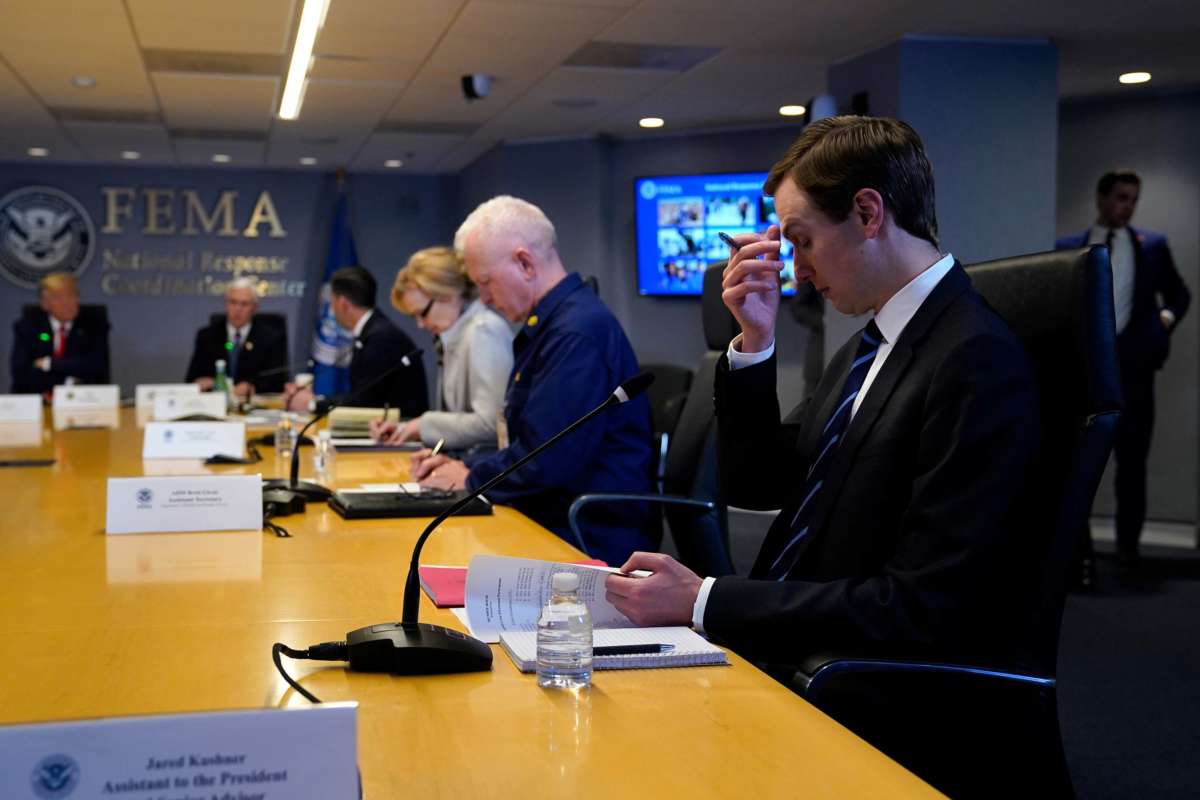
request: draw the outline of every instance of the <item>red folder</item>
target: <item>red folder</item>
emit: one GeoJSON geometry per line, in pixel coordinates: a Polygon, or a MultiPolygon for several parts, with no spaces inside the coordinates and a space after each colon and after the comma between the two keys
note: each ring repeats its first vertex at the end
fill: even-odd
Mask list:
{"type": "MultiPolygon", "coordinates": [[[[419,581],[422,589],[435,605],[440,608],[449,607],[462,607],[465,603],[465,588],[467,577],[467,568],[452,566],[420,566],[419,571],[419,581]]],[[[606,562],[597,560],[570,562],[581,565],[606,567],[606,562]]]]}

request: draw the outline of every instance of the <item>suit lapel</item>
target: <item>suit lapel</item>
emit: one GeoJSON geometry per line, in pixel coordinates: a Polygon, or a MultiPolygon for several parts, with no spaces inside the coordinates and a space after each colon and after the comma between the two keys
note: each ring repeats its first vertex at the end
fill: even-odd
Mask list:
{"type": "Polygon", "coordinates": [[[872,430],[910,366],[923,340],[947,306],[970,287],[970,280],[958,262],[921,305],[894,345],[884,365],[873,381],[860,407],[847,428],[842,441],[833,453],[829,472],[817,498],[810,525],[810,534],[798,545],[797,564],[816,537],[823,535],[828,515],[852,469],[859,449],[872,430]]]}

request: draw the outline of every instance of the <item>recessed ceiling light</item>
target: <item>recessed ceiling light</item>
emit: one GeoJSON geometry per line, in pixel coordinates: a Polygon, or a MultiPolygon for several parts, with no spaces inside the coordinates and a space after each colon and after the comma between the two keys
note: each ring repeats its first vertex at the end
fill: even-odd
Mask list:
{"type": "Polygon", "coordinates": [[[1151,73],[1142,71],[1123,73],[1117,78],[1121,84],[1139,84],[1151,81],[1151,73]]]}
{"type": "Polygon", "coordinates": [[[399,159],[389,159],[384,162],[384,166],[388,168],[399,168],[403,166],[403,161],[399,159]]]}
{"type": "Polygon", "coordinates": [[[300,158],[300,163],[303,165],[313,165],[317,164],[317,160],[315,157],[308,156],[300,158]]]}
{"type": "Polygon", "coordinates": [[[126,150],[121,152],[121,158],[127,160],[136,160],[140,159],[140,154],[138,151],[126,150]]]}
{"type": "Polygon", "coordinates": [[[77,75],[72,77],[71,82],[75,87],[82,88],[93,88],[96,84],[96,80],[93,76],[85,75],[77,75]]]}
{"type": "Polygon", "coordinates": [[[42,147],[30,147],[27,151],[28,155],[32,157],[45,157],[49,155],[49,149],[42,147]]]}
{"type": "Polygon", "coordinates": [[[302,11],[279,110],[279,117],[286,120],[294,120],[298,118],[306,89],[308,71],[313,59],[313,49],[318,34],[323,25],[329,5],[329,0],[305,0],[302,11]]]}
{"type": "Polygon", "coordinates": [[[212,155],[212,161],[216,163],[227,163],[231,161],[231,157],[227,154],[221,154],[220,153],[212,155]]]}
{"type": "Polygon", "coordinates": [[[778,110],[779,114],[785,116],[800,116],[804,115],[806,110],[803,105],[783,105],[778,110]]]}
{"type": "Polygon", "coordinates": [[[647,117],[639,120],[640,127],[645,128],[658,128],[663,127],[665,123],[662,118],[654,117],[647,117]]]}

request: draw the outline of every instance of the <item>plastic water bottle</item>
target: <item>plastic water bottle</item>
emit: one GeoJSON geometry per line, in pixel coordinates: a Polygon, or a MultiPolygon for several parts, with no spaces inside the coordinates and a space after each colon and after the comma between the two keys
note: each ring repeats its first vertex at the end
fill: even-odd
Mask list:
{"type": "Polygon", "coordinates": [[[333,469],[336,454],[336,450],[333,444],[330,430],[324,429],[319,432],[313,451],[314,468],[322,480],[326,480],[333,469]]]}
{"type": "Polygon", "coordinates": [[[552,597],[542,611],[537,624],[537,678],[539,687],[573,689],[590,687],[592,673],[593,631],[591,618],[587,606],[578,597],[579,576],[573,573],[563,572],[552,575],[552,597]]]}
{"type": "Polygon", "coordinates": [[[292,415],[284,410],[280,416],[274,434],[274,449],[277,456],[285,459],[290,458],[297,436],[297,431],[293,423],[292,415]]]}
{"type": "Polygon", "coordinates": [[[220,393],[225,397],[227,411],[234,407],[232,392],[232,388],[229,383],[226,371],[226,361],[218,358],[215,362],[215,375],[212,391],[220,393]]]}

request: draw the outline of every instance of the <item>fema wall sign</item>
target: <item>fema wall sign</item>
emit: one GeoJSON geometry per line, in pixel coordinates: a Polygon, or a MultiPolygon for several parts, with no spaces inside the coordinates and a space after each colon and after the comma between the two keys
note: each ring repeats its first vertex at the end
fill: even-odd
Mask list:
{"type": "Polygon", "coordinates": [[[0,273],[11,282],[24,288],[35,288],[42,277],[53,272],[68,272],[77,277],[87,268],[95,248],[95,232],[91,218],[81,204],[68,194],[46,186],[33,186],[16,190],[0,198],[0,273]]]}

